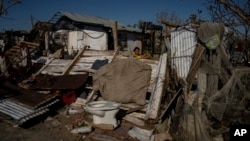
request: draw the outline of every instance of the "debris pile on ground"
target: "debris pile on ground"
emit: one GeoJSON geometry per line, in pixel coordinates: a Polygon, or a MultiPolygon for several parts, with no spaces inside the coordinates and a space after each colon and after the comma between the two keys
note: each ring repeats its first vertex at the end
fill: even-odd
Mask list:
{"type": "MultiPolygon", "coordinates": [[[[114,141],[124,140],[135,141],[151,141],[174,140],[193,141],[208,140],[206,141],[229,139],[229,134],[230,126],[237,124],[249,124],[250,108],[249,109],[250,91],[250,69],[234,69],[230,62],[225,50],[224,43],[224,25],[215,23],[203,23],[194,29],[197,34],[197,42],[191,60],[188,72],[185,78],[179,76],[177,67],[171,55],[171,50],[170,37],[166,36],[161,45],[161,51],[159,60],[141,59],[137,59],[123,56],[118,54],[120,47],[113,51],[92,50],[86,46],[77,52],[73,59],[63,59],[60,49],[51,58],[40,61],[44,65],[38,70],[34,70],[28,79],[21,78],[13,82],[12,77],[16,71],[5,73],[1,76],[1,85],[5,90],[0,90],[0,112],[5,116],[9,116],[18,126],[23,126],[40,117],[40,124],[47,125],[44,128],[52,131],[58,129],[67,131],[70,135],[81,140],[114,141]]],[[[40,45],[27,42],[22,46],[27,45],[27,49],[34,49],[40,45]]],[[[11,59],[18,62],[31,59],[26,54],[21,60],[11,59]]],[[[31,69],[33,65],[25,67],[21,67],[23,72],[31,69]]],[[[168,28],[174,26],[168,23],[163,22],[168,28]]],[[[16,50],[15,46],[12,50],[16,50]]]]}

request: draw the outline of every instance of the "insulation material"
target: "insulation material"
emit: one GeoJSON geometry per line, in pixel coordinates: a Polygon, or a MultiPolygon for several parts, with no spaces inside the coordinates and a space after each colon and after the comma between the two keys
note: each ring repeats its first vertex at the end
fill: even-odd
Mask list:
{"type": "Polygon", "coordinates": [[[148,65],[142,62],[132,58],[128,58],[130,59],[124,59],[114,62],[105,65],[98,70],[93,76],[93,89],[97,91],[99,90],[101,94],[104,99],[121,103],[129,103],[133,102],[137,104],[142,105],[146,104],[146,94],[150,83],[151,73],[151,66],[148,65]]]}
{"type": "Polygon", "coordinates": [[[197,35],[199,40],[203,42],[208,49],[212,50],[216,49],[219,45],[223,38],[225,28],[223,24],[219,23],[205,23],[201,24],[197,31],[197,35]]]}
{"type": "Polygon", "coordinates": [[[247,109],[247,105],[244,104],[244,101],[249,101],[250,99],[250,94],[249,85],[250,85],[249,81],[250,75],[250,71],[247,69],[243,69],[241,70],[235,70],[235,71],[228,82],[225,85],[222,89],[209,98],[208,103],[208,105],[209,113],[218,120],[221,121],[225,120],[228,122],[233,119],[235,120],[239,118],[246,118],[243,116],[231,116],[233,115],[237,115],[236,113],[240,112],[245,113],[244,110],[247,109]],[[232,119],[227,119],[229,117],[232,119]]]}
{"type": "Polygon", "coordinates": [[[189,109],[191,110],[183,115],[183,118],[180,122],[180,128],[178,131],[180,135],[177,140],[190,141],[213,141],[213,139],[211,135],[209,135],[209,132],[208,132],[206,123],[202,117],[202,114],[197,110],[199,109],[189,109]]]}

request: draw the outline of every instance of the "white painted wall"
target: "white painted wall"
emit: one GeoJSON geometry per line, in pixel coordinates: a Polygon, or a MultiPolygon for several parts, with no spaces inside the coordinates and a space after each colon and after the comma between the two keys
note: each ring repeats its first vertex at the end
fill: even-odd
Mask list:
{"type": "MultiPolygon", "coordinates": [[[[79,31],[67,31],[68,32],[67,34],[68,38],[66,42],[67,42],[67,46],[69,54],[72,54],[73,51],[75,51],[79,50],[85,46],[89,46],[91,48],[89,49],[100,50],[108,50],[108,35],[105,30],[101,27],[87,26],[85,26],[83,30],[79,31]]],[[[142,46],[142,44],[140,40],[140,34],[125,32],[123,33],[127,35],[127,40],[128,50],[133,50],[136,46],[141,48],[142,46]]],[[[66,31],[62,30],[57,32],[59,34],[66,34],[66,31]]],[[[60,39],[58,42],[65,42],[60,39]]]]}
{"type": "Polygon", "coordinates": [[[82,31],[83,35],[83,39],[82,46],[90,46],[90,49],[99,50],[108,50],[108,37],[106,31],[101,28],[102,27],[97,27],[85,26],[84,30],[82,31]]]}
{"type": "Polygon", "coordinates": [[[83,32],[81,31],[70,31],[68,34],[68,50],[69,54],[72,54],[73,51],[77,51],[81,50],[82,47],[83,49],[83,32]]]}

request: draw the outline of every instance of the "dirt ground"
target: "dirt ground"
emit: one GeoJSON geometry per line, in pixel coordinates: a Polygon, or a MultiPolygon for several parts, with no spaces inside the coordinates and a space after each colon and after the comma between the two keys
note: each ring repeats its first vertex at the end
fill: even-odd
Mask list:
{"type": "Polygon", "coordinates": [[[0,122],[0,140],[3,141],[78,141],[81,139],[82,135],[75,134],[71,133],[70,132],[65,126],[71,123],[73,119],[78,117],[76,116],[66,116],[59,113],[58,114],[46,117],[40,117],[37,119],[30,121],[22,126],[17,126],[11,122],[6,119],[1,119],[0,122]]]}
{"type": "Polygon", "coordinates": [[[112,141],[116,141],[118,140],[123,141],[127,140],[128,141],[137,141],[126,134],[130,127],[130,124],[123,123],[123,125],[114,130],[107,130],[95,129],[94,127],[92,132],[83,134],[77,134],[71,133],[72,127],[76,125],[77,121],[83,119],[83,115],[84,113],[68,115],[65,114],[66,108],[64,107],[57,112],[43,117],[38,118],[28,122],[30,124],[25,124],[22,126],[17,126],[11,122],[7,119],[3,117],[0,118],[0,141],[107,141],[105,140],[112,141]]]}

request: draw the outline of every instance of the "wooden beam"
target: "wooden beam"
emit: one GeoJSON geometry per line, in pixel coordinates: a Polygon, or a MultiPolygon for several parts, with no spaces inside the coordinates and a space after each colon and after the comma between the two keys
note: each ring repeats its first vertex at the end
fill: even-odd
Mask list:
{"type": "Polygon", "coordinates": [[[86,50],[87,46],[83,47],[85,48],[81,48],[83,49],[79,51],[77,55],[73,60],[67,67],[62,74],[63,75],[68,74],[73,66],[80,58],[84,51],[86,50]]]}
{"type": "Polygon", "coordinates": [[[34,78],[41,73],[54,59],[55,58],[51,58],[40,70],[33,75],[32,74],[32,79],[36,79],[34,78]]]}
{"type": "Polygon", "coordinates": [[[121,47],[122,46],[120,46],[116,48],[116,51],[115,51],[113,56],[110,62],[113,62],[118,54],[121,47]]]}
{"type": "Polygon", "coordinates": [[[130,115],[125,115],[127,116],[123,117],[123,120],[125,120],[133,124],[140,126],[144,126],[145,123],[144,120],[138,118],[130,115]]]}
{"type": "Polygon", "coordinates": [[[189,92],[191,88],[193,79],[194,79],[200,67],[201,59],[202,61],[202,56],[205,50],[205,49],[201,44],[197,44],[196,50],[195,48],[192,59],[192,61],[189,71],[188,75],[186,79],[188,87],[187,85],[187,89],[188,89],[187,91],[189,92]]]}
{"type": "Polygon", "coordinates": [[[167,63],[167,52],[166,52],[162,54],[159,61],[157,71],[157,80],[153,88],[149,103],[147,109],[145,117],[145,120],[150,119],[155,119],[159,116],[158,115],[160,108],[161,101],[164,90],[165,83],[165,79],[167,63]]]}
{"type": "Polygon", "coordinates": [[[37,47],[41,44],[31,42],[23,41],[20,43],[24,43],[28,45],[29,46],[33,46],[37,47]]]}
{"type": "Polygon", "coordinates": [[[112,28],[113,32],[114,44],[114,49],[117,50],[116,48],[118,47],[118,39],[117,26],[117,21],[114,21],[113,26],[113,30],[112,28]]]}

